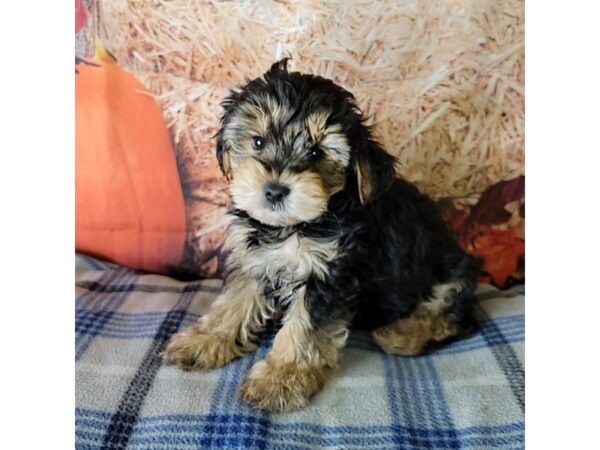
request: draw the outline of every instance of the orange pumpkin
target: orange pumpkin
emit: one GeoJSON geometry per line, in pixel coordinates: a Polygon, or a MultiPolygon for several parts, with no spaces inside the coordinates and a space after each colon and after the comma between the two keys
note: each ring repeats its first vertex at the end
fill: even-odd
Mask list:
{"type": "Polygon", "coordinates": [[[181,262],[185,240],[185,210],[183,196],[174,153],[162,115],[154,99],[145,93],[145,88],[135,78],[115,65],[94,61],[78,61],[76,72],[76,250],[133,268],[154,272],[164,272],[181,262]]]}

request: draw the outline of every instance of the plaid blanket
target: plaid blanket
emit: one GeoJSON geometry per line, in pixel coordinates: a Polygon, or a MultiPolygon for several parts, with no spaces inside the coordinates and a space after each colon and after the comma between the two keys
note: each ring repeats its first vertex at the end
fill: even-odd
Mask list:
{"type": "Polygon", "coordinates": [[[245,374],[254,362],[265,356],[271,342],[270,338],[254,353],[219,370],[187,372],[162,365],[159,356],[171,334],[194,321],[205,312],[222,287],[220,280],[181,282],[163,276],[144,274],[78,255],[76,269],[76,449],[82,449],[315,449],[519,449],[524,447],[524,290],[499,291],[485,284],[478,288],[480,331],[469,339],[455,343],[431,355],[411,358],[389,356],[382,352],[366,333],[353,332],[342,354],[339,374],[301,411],[283,414],[271,414],[254,410],[238,400],[238,391],[245,374]]]}

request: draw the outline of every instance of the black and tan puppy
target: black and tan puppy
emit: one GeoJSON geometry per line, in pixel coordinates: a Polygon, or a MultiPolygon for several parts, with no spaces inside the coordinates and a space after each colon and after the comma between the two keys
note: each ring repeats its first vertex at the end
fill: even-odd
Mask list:
{"type": "Polygon", "coordinates": [[[303,406],[336,370],[339,352],[345,343],[350,325],[370,329],[374,340],[389,354],[418,355],[435,345],[461,335],[470,327],[470,311],[478,263],[464,253],[445,225],[432,200],[421,194],[413,185],[395,178],[394,159],[374,140],[352,95],[328,79],[287,71],[287,59],[276,63],[263,77],[251,81],[223,101],[224,112],[217,138],[217,157],[228,180],[234,208],[227,243],[230,252],[225,290],[199,322],[172,338],[164,354],[165,362],[177,364],[183,369],[218,368],[256,348],[258,337],[276,311],[285,312],[268,357],[253,366],[240,391],[244,400],[257,407],[275,411],[287,411],[303,406]]]}

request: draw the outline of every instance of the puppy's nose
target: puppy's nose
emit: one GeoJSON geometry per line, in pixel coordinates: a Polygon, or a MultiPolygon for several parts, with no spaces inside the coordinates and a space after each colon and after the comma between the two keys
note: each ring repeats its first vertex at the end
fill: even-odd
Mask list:
{"type": "Polygon", "coordinates": [[[265,195],[268,201],[272,204],[276,204],[282,202],[285,196],[289,195],[290,189],[280,184],[272,183],[268,183],[265,188],[265,195]]]}

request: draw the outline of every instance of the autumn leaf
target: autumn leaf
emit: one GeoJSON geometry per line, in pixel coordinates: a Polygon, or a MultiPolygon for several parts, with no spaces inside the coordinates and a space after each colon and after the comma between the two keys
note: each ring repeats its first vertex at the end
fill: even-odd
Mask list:
{"type": "Polygon", "coordinates": [[[483,192],[477,203],[472,207],[469,219],[469,223],[473,225],[478,224],[500,224],[508,221],[511,217],[511,213],[506,210],[504,206],[510,203],[524,199],[525,179],[524,175],[513,179],[499,182],[491,186],[483,192]]]}
{"type": "Polygon", "coordinates": [[[467,252],[484,260],[482,270],[490,277],[493,284],[500,287],[504,287],[509,277],[517,275],[520,273],[519,260],[523,257],[525,250],[525,245],[524,240],[519,237],[520,231],[518,226],[512,227],[505,230],[494,228],[491,226],[481,226],[477,231],[475,235],[470,242],[463,244],[467,252]]]}
{"type": "Polygon", "coordinates": [[[469,254],[482,258],[484,262],[482,270],[485,274],[480,281],[491,283],[501,288],[505,288],[510,280],[524,280],[524,254],[525,250],[524,235],[524,194],[525,180],[522,176],[511,180],[502,181],[490,187],[483,192],[475,205],[471,206],[456,200],[443,199],[439,204],[445,220],[463,247],[469,254]]]}
{"type": "Polygon", "coordinates": [[[75,0],[75,32],[78,33],[82,28],[86,26],[87,22],[87,13],[84,5],[83,4],[82,0],[75,0]]]}

